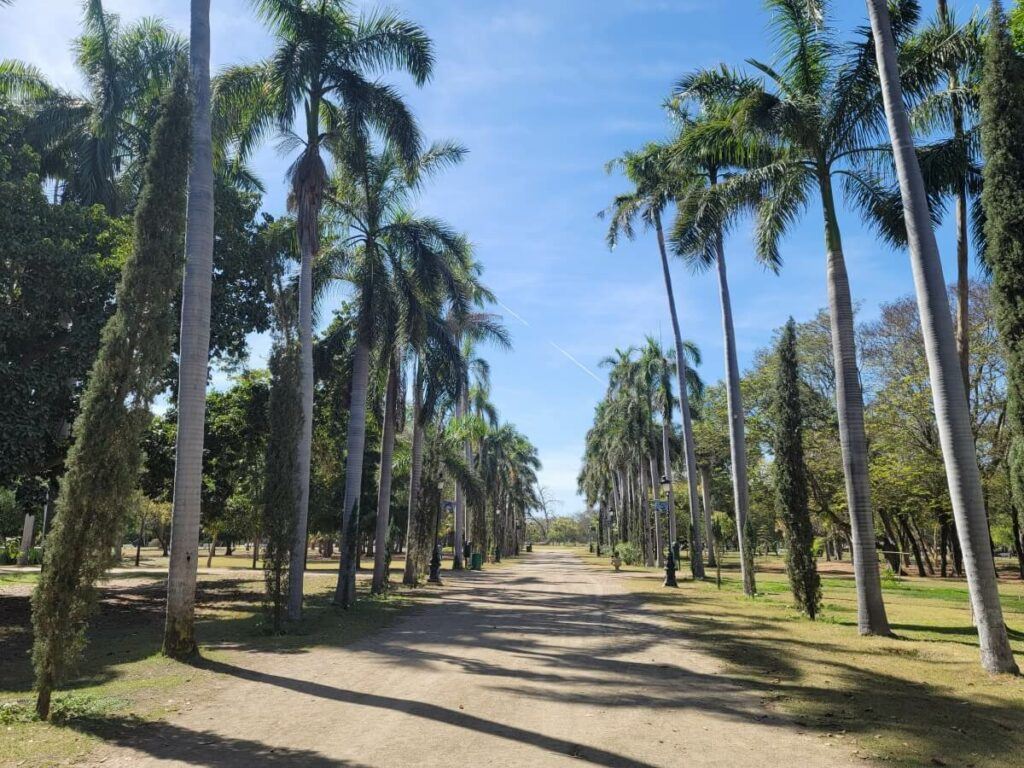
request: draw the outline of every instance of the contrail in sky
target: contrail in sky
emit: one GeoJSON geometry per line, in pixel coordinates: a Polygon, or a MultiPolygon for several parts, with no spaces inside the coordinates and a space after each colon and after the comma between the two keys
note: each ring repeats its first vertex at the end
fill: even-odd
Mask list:
{"type": "MultiPolygon", "coordinates": [[[[557,344],[549,339],[549,344],[574,364],[600,384],[604,382],[592,371],[567,351],[557,344]]],[[[522,324],[527,327],[531,327],[529,323],[522,317],[503,302],[496,299],[497,303],[522,324]]]]}

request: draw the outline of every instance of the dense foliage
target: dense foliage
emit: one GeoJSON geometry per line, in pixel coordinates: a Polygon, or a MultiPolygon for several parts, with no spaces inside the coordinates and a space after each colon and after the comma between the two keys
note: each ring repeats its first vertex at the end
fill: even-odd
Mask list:
{"type": "Polygon", "coordinates": [[[785,532],[787,573],[797,607],[814,620],[820,606],[821,590],[813,550],[813,534],[807,499],[807,487],[803,448],[803,426],[797,353],[795,324],[791,318],[784,328],[778,343],[778,365],[774,408],[773,473],[776,492],[776,510],[785,532]]]}
{"type": "Polygon", "coordinates": [[[81,412],[72,431],[74,440],[58,501],[58,515],[46,549],[45,566],[33,597],[34,659],[39,696],[36,710],[43,719],[48,716],[51,691],[77,659],[85,642],[84,625],[95,600],[94,583],[110,564],[134,495],[141,460],[140,441],[149,418],[149,406],[159,390],[160,375],[170,354],[174,324],[173,295],[181,276],[186,172],[188,161],[190,107],[183,76],[179,76],[163,103],[146,164],[143,187],[136,212],[131,253],[124,266],[116,297],[116,310],[103,329],[99,352],[88,379],[81,412]]]}

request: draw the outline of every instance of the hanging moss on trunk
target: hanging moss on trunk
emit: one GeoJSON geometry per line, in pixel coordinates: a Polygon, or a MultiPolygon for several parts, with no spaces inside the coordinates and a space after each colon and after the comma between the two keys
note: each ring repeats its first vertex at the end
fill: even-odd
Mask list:
{"type": "Polygon", "coordinates": [[[116,295],[117,309],[104,328],[99,351],[88,379],[58,500],[58,512],[47,542],[44,568],[32,599],[34,635],[33,661],[36,674],[37,712],[44,720],[49,714],[51,692],[72,669],[84,649],[86,621],[96,602],[95,582],[111,565],[134,498],[141,459],[141,437],[150,419],[149,405],[158,390],[170,355],[175,322],[174,299],[180,285],[185,214],[185,184],[188,162],[191,111],[186,87],[187,76],[182,70],[161,105],[161,118],[155,128],[146,165],[144,182],[135,216],[133,253],[127,258],[116,295]]]}
{"type": "Polygon", "coordinates": [[[787,544],[786,564],[791,589],[798,608],[813,620],[819,611],[821,598],[820,582],[813,553],[813,533],[808,504],[806,469],[802,441],[803,424],[800,396],[795,324],[791,317],[783,331],[778,347],[778,367],[775,396],[775,431],[773,443],[774,460],[773,465],[777,511],[784,526],[787,544]]]}
{"type": "Polygon", "coordinates": [[[300,350],[297,344],[286,341],[275,345],[270,361],[272,379],[270,399],[270,425],[265,466],[266,474],[261,525],[265,548],[263,561],[265,582],[264,609],[272,632],[281,632],[287,608],[289,591],[289,570],[300,495],[298,481],[298,438],[303,421],[302,404],[300,396],[301,370],[300,350]]]}

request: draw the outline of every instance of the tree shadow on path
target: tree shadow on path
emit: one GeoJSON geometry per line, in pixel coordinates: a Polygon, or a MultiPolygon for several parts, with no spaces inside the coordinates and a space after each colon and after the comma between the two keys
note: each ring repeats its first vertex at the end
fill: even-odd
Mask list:
{"type": "Polygon", "coordinates": [[[161,760],[175,761],[212,768],[249,768],[253,766],[274,766],[280,768],[368,768],[363,764],[329,758],[315,751],[275,747],[256,741],[228,737],[206,730],[193,730],[162,721],[157,723],[130,717],[103,716],[74,718],[66,723],[67,727],[98,737],[108,744],[136,750],[161,760]]]}

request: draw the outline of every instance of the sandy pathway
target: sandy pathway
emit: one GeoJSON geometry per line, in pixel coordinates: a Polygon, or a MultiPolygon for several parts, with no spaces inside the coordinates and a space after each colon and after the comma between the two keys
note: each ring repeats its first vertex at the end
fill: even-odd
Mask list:
{"type": "Polygon", "coordinates": [[[727,675],[717,661],[682,644],[657,617],[619,586],[623,579],[585,567],[571,553],[547,552],[534,554],[512,568],[448,576],[441,600],[344,649],[320,647],[296,653],[231,652],[229,663],[212,666],[221,673],[216,689],[193,692],[192,706],[140,738],[137,728],[121,746],[105,748],[93,760],[105,766],[476,766],[712,766],[864,766],[840,744],[808,734],[763,707],[759,694],[727,675]]]}

